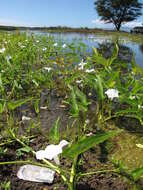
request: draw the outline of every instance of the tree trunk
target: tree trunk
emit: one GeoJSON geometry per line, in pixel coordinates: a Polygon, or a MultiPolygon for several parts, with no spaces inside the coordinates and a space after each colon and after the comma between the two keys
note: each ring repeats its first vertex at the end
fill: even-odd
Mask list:
{"type": "Polygon", "coordinates": [[[117,31],[120,31],[121,25],[121,23],[115,25],[117,31]]]}

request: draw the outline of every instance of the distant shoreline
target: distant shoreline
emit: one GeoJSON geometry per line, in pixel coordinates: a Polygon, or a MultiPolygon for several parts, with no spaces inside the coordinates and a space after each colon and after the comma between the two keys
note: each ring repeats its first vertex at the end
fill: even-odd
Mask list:
{"type": "MultiPolygon", "coordinates": [[[[54,32],[63,32],[67,33],[65,32],[69,33],[71,32],[84,33],[91,33],[106,32],[118,32],[115,30],[108,30],[104,29],[92,28],[83,27],[79,28],[63,27],[60,26],[56,27],[33,27],[17,26],[8,26],[0,25],[0,30],[9,31],[24,30],[24,31],[28,30],[32,31],[36,31],[51,32],[51,33],[54,32]]],[[[122,32],[129,33],[126,31],[120,31],[122,32]]]]}

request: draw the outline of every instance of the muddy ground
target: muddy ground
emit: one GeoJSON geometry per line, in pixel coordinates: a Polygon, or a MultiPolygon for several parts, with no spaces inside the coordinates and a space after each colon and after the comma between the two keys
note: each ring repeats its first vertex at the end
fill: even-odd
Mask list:
{"type": "MultiPolygon", "coordinates": [[[[36,151],[40,149],[48,144],[48,137],[49,129],[60,115],[60,124],[65,131],[67,124],[69,128],[73,124],[73,119],[69,118],[69,112],[68,107],[62,107],[62,98],[58,97],[53,90],[48,96],[49,92],[43,92],[41,101],[39,106],[45,106],[45,102],[47,101],[47,97],[49,97],[48,109],[44,110],[40,110],[41,131],[42,132],[38,134],[35,128],[30,131],[34,134],[35,138],[31,141],[30,146],[36,151]]],[[[111,160],[109,155],[114,155],[118,160],[118,155],[117,153],[121,148],[117,141],[121,142],[121,137],[116,137],[112,143],[104,143],[90,150],[82,155],[82,164],[77,169],[84,173],[103,169],[114,169],[114,166],[111,160]]],[[[116,173],[111,172],[109,173],[102,173],[86,177],[80,178],[77,184],[76,190],[126,190],[134,190],[136,185],[143,189],[143,184],[135,184],[130,181],[125,177],[116,173]]],[[[18,179],[16,175],[20,165],[2,165],[0,168],[0,184],[7,181],[10,181],[11,190],[55,190],[53,189],[67,190],[67,187],[62,182],[60,177],[56,174],[54,182],[50,185],[42,183],[38,183],[25,181],[18,179]]],[[[8,161],[21,160],[26,160],[33,156],[30,154],[24,153],[21,155],[16,154],[18,149],[22,147],[17,143],[13,142],[3,148],[7,148],[7,153],[0,156],[0,162],[8,161]]],[[[24,105],[19,109],[17,111],[19,119],[23,113],[30,117],[37,122],[37,116],[31,107],[30,112],[28,107],[24,105]]],[[[89,112],[88,116],[91,121],[88,133],[89,132],[96,133],[99,129],[97,130],[94,122],[94,118],[92,122],[92,116],[89,112]]],[[[28,125],[27,121],[21,123],[21,127],[19,129],[20,135],[24,134],[26,129],[28,125]]],[[[93,113],[96,105],[93,102],[89,110],[93,113]]],[[[72,165],[69,163],[65,163],[65,160],[62,160],[61,163],[63,167],[72,165]]],[[[124,120],[119,120],[120,124],[124,123],[123,127],[126,128],[124,120]]],[[[132,154],[129,151],[128,154],[132,154]]],[[[122,159],[121,155],[119,159],[122,159]]],[[[70,132],[68,137],[70,137],[70,132]]],[[[130,134],[129,137],[130,140],[130,134]]],[[[138,153],[141,154],[141,152],[138,153]]]]}

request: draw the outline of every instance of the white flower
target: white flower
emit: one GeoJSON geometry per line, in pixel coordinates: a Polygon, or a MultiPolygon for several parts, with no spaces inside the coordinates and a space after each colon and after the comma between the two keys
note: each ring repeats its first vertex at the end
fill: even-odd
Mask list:
{"type": "Polygon", "coordinates": [[[45,158],[46,159],[50,160],[54,159],[55,162],[58,166],[60,163],[58,156],[58,155],[62,153],[62,151],[63,147],[69,144],[70,143],[65,140],[61,140],[63,141],[59,141],[61,142],[57,145],[52,144],[47,146],[45,150],[41,150],[36,152],[36,159],[37,159],[41,160],[45,158]]]}
{"type": "Polygon", "coordinates": [[[1,48],[0,51],[0,53],[4,53],[6,49],[5,48],[1,48]]]}
{"type": "Polygon", "coordinates": [[[54,43],[53,46],[55,47],[59,44],[56,43],[54,43]]]}
{"type": "Polygon", "coordinates": [[[7,55],[6,58],[7,62],[8,61],[13,58],[9,55],[7,55]]]}
{"type": "Polygon", "coordinates": [[[76,83],[78,84],[80,84],[84,81],[82,80],[77,80],[76,83]]]}
{"type": "Polygon", "coordinates": [[[53,69],[50,67],[45,67],[43,68],[49,72],[53,69]]]}
{"type": "Polygon", "coordinates": [[[139,105],[138,104],[138,109],[143,109],[143,106],[139,105]]]}
{"type": "Polygon", "coordinates": [[[36,40],[37,43],[39,43],[39,40],[36,40]]]}
{"type": "Polygon", "coordinates": [[[109,99],[113,100],[114,98],[118,98],[119,96],[118,92],[119,94],[118,90],[114,89],[108,89],[105,93],[108,97],[109,99]]]}
{"type": "Polygon", "coordinates": [[[84,123],[89,124],[90,122],[90,120],[88,119],[84,121],[86,122],[84,123]]]}
{"type": "Polygon", "coordinates": [[[24,48],[27,46],[22,45],[19,47],[24,48]]]}
{"type": "Polygon", "coordinates": [[[136,99],[136,96],[131,96],[133,95],[129,96],[129,99],[132,100],[136,99]]]}
{"type": "Polygon", "coordinates": [[[27,121],[31,120],[31,118],[26,116],[22,116],[22,121],[27,121]]]}
{"type": "Polygon", "coordinates": [[[95,72],[95,70],[93,69],[88,69],[84,72],[89,73],[95,72]]]}
{"type": "Polygon", "coordinates": [[[88,96],[92,96],[92,93],[90,92],[89,91],[88,96]]]}
{"type": "Polygon", "coordinates": [[[83,70],[85,65],[88,63],[83,62],[83,58],[81,62],[79,65],[79,67],[80,65],[79,70],[83,70]]]}
{"type": "Polygon", "coordinates": [[[93,135],[93,133],[91,132],[85,135],[88,137],[93,135]]]}
{"type": "Polygon", "coordinates": [[[62,47],[65,48],[68,46],[65,44],[64,43],[62,47]]]}
{"type": "Polygon", "coordinates": [[[46,51],[48,49],[45,47],[44,46],[43,51],[46,51]]]}

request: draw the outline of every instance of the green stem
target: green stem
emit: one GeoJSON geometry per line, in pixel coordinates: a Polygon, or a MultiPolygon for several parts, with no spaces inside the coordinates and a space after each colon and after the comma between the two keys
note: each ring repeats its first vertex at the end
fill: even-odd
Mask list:
{"type": "Polygon", "coordinates": [[[76,156],[73,161],[71,172],[70,179],[70,183],[69,190],[74,190],[74,185],[75,187],[74,181],[76,173],[76,168],[78,157],[79,156],[76,156]]]}
{"type": "Polygon", "coordinates": [[[132,115],[125,115],[125,113],[121,114],[113,115],[109,117],[107,117],[107,118],[103,120],[103,123],[114,118],[123,116],[126,117],[138,119],[142,125],[142,122],[139,117],[132,115]]]}
{"type": "Polygon", "coordinates": [[[39,162],[34,162],[29,160],[23,161],[24,160],[19,160],[17,161],[12,161],[4,162],[0,162],[0,165],[4,165],[15,164],[21,164],[19,165],[24,164],[31,164],[37,166],[45,167],[50,168],[44,164],[38,163],[39,162]]]}
{"type": "Polygon", "coordinates": [[[29,160],[25,161],[12,161],[4,162],[0,162],[0,165],[4,165],[15,164],[28,164],[33,163],[29,160]]]}
{"type": "Polygon", "coordinates": [[[113,169],[115,170],[107,170],[95,171],[86,173],[82,173],[78,174],[78,177],[92,175],[102,173],[110,172],[114,172],[118,173],[120,171],[117,169],[113,169]]]}

